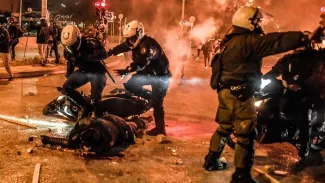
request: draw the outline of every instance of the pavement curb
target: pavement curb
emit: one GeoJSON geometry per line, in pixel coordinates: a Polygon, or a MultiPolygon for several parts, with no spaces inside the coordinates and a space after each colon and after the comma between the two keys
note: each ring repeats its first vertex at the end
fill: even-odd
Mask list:
{"type": "MultiPolygon", "coordinates": [[[[14,78],[23,78],[38,77],[46,75],[50,75],[65,74],[66,72],[66,67],[62,68],[64,66],[58,66],[61,68],[56,69],[52,69],[50,68],[46,70],[37,71],[33,71],[27,72],[29,71],[19,72],[13,72],[14,76],[14,78]]],[[[106,67],[111,68],[109,67],[113,67],[119,64],[123,58],[117,58],[115,61],[106,63],[106,67]]],[[[7,73],[0,73],[0,79],[8,79],[9,77],[7,73]]]]}

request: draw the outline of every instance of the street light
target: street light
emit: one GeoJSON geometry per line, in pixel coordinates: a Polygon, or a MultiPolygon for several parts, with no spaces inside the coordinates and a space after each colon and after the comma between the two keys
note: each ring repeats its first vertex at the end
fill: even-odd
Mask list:
{"type": "Polygon", "coordinates": [[[182,5],[182,20],[184,20],[185,16],[185,0],[183,0],[182,5]]]}
{"type": "Polygon", "coordinates": [[[119,17],[119,26],[120,24],[119,29],[119,45],[121,43],[121,39],[122,25],[122,21],[121,23],[123,16],[123,14],[119,14],[118,19],[119,17]]]}
{"type": "Polygon", "coordinates": [[[194,16],[191,16],[189,19],[189,20],[191,24],[190,40],[190,47],[189,51],[190,49],[190,53],[191,55],[192,43],[192,31],[194,24],[194,23],[196,19],[194,16]]]}

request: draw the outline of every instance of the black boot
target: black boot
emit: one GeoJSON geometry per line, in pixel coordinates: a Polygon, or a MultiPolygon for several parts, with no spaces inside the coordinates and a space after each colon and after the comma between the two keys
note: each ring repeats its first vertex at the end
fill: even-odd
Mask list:
{"type": "Polygon", "coordinates": [[[207,171],[222,170],[226,169],[227,167],[227,162],[223,161],[219,161],[221,160],[219,159],[222,152],[222,151],[217,152],[209,151],[208,155],[206,155],[205,160],[205,164],[204,162],[203,168],[207,170],[207,171]]]}
{"type": "Polygon", "coordinates": [[[156,108],[154,109],[154,113],[155,123],[156,127],[152,129],[151,130],[146,132],[147,135],[152,136],[156,136],[160,134],[166,135],[165,127],[164,112],[162,107],[162,109],[160,108],[156,108]]]}
{"type": "Polygon", "coordinates": [[[252,177],[250,173],[251,169],[252,168],[236,168],[236,170],[234,174],[232,175],[232,179],[230,183],[257,183],[257,181],[253,178],[252,177]]]}

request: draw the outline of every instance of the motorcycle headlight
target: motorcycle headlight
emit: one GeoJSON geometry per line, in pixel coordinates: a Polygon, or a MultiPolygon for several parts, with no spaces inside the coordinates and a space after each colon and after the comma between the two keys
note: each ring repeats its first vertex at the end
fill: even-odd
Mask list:
{"type": "Polygon", "coordinates": [[[271,83],[271,80],[269,79],[261,79],[261,84],[260,88],[262,89],[271,83]]]}
{"type": "Polygon", "coordinates": [[[255,107],[259,107],[263,104],[270,100],[268,97],[267,99],[255,101],[254,105],[255,107]]]}
{"type": "Polygon", "coordinates": [[[259,107],[263,102],[262,100],[258,101],[257,101],[254,103],[255,107],[259,107]]]}

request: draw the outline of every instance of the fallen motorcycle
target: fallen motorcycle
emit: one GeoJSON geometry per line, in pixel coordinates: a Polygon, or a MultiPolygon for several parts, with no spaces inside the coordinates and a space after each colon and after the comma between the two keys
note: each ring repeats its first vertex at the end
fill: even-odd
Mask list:
{"type": "MultiPolygon", "coordinates": [[[[118,116],[122,118],[127,118],[135,116],[139,116],[144,113],[148,111],[151,107],[150,103],[146,100],[138,97],[132,94],[124,89],[117,88],[111,91],[110,91],[108,95],[104,95],[101,102],[95,107],[94,112],[96,117],[100,117],[106,114],[110,114],[118,116]]],[[[43,108],[43,114],[46,116],[52,116],[67,119],[71,121],[77,121],[79,113],[82,111],[82,107],[69,96],[65,95],[62,88],[58,87],[58,91],[63,95],[61,95],[52,101],[43,108]]],[[[83,97],[90,100],[87,96],[83,94],[83,97]]]]}

